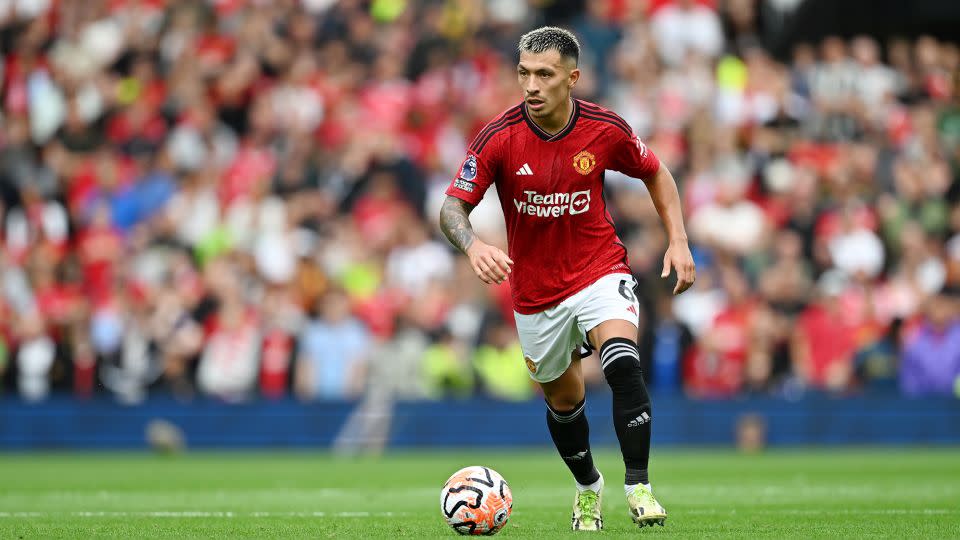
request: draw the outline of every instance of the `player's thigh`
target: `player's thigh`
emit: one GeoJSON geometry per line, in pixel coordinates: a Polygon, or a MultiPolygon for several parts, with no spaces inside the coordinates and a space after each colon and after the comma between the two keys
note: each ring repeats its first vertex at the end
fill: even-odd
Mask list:
{"type": "Polygon", "coordinates": [[[600,278],[591,288],[591,292],[578,307],[577,312],[578,323],[580,330],[594,348],[599,349],[609,338],[622,337],[637,342],[639,323],[639,300],[636,295],[636,281],[631,274],[612,274],[600,278]]]}
{"type": "Polygon", "coordinates": [[[601,323],[588,332],[588,337],[589,341],[593,347],[599,350],[608,339],[615,338],[626,338],[636,343],[638,339],[638,327],[630,322],[620,319],[610,319],[601,323]]]}
{"type": "Polygon", "coordinates": [[[557,378],[549,382],[539,383],[546,400],[552,408],[558,411],[570,411],[585,398],[585,388],[581,365],[581,359],[579,349],[570,352],[570,362],[568,368],[557,378]]]}
{"type": "Polygon", "coordinates": [[[580,340],[579,331],[573,312],[567,305],[562,304],[539,313],[531,314],[515,313],[518,335],[525,362],[532,379],[541,384],[548,383],[557,379],[566,373],[573,357],[571,353],[579,351],[580,340]]]}

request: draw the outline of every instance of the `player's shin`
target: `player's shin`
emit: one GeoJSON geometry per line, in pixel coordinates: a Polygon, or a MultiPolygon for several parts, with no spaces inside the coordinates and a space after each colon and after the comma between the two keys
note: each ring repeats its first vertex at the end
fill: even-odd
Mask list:
{"type": "Polygon", "coordinates": [[[651,433],[651,404],[641,371],[637,346],[630,338],[609,338],[601,347],[600,358],[606,379],[612,391],[613,405],[613,418],[625,465],[625,485],[649,484],[648,475],[648,467],[651,433]]]}
{"type": "Polygon", "coordinates": [[[593,459],[589,444],[589,427],[585,412],[585,400],[581,400],[571,411],[560,411],[553,409],[548,403],[547,422],[551,436],[560,455],[579,484],[585,486],[593,484],[599,480],[600,474],[594,466],[593,459]]]}

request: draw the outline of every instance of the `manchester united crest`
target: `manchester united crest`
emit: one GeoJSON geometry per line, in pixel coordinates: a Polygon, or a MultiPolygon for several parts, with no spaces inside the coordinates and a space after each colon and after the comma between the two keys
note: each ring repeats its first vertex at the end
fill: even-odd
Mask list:
{"type": "Polygon", "coordinates": [[[574,156],[573,161],[573,166],[579,174],[586,175],[593,171],[596,165],[595,155],[585,150],[583,150],[574,156]]]}

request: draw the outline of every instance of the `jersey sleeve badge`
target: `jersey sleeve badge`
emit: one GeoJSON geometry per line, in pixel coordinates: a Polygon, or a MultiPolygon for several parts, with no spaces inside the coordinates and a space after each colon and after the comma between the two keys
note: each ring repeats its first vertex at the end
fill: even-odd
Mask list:
{"type": "Polygon", "coordinates": [[[463,163],[459,174],[459,178],[466,181],[473,181],[477,175],[477,160],[475,155],[468,155],[463,163]]]}
{"type": "Polygon", "coordinates": [[[458,176],[454,182],[455,187],[464,191],[473,193],[476,185],[474,181],[477,175],[477,158],[473,155],[468,155],[462,164],[458,176]]]}

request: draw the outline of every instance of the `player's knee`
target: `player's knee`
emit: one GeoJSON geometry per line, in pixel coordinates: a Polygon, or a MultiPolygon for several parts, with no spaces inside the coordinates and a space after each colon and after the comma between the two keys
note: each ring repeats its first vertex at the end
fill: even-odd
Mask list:
{"type": "Polygon", "coordinates": [[[626,338],[611,338],[605,342],[601,348],[600,357],[605,377],[614,394],[623,393],[646,396],[646,390],[639,361],[639,353],[636,345],[633,341],[626,338]]]}
{"type": "Polygon", "coordinates": [[[570,415],[576,413],[578,408],[582,408],[584,401],[584,397],[571,394],[561,394],[546,397],[547,404],[551,412],[561,415],[570,415]]]}

